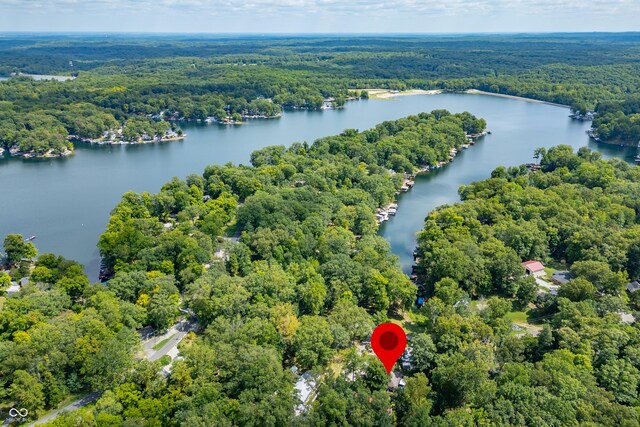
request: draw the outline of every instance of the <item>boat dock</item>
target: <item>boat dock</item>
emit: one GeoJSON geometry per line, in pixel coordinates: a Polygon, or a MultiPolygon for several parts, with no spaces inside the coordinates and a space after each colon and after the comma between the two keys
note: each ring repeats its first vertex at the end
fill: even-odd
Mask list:
{"type": "MultiPolygon", "coordinates": [[[[459,154],[460,150],[467,149],[476,144],[478,138],[491,133],[489,131],[485,131],[479,134],[467,134],[467,143],[460,145],[459,148],[451,148],[449,151],[448,161],[439,161],[435,166],[423,165],[419,167],[417,172],[409,174],[410,173],[403,173],[403,184],[395,194],[399,196],[401,192],[407,192],[415,186],[415,177],[420,173],[426,173],[433,169],[440,168],[454,160],[455,156],[459,154]]],[[[395,202],[383,207],[378,208],[376,215],[376,221],[378,225],[385,221],[389,220],[389,216],[395,216],[399,205],[395,202]]],[[[391,169],[388,171],[390,176],[396,175],[395,171],[391,169]]],[[[414,260],[415,258],[415,251],[414,253],[414,260]]]]}
{"type": "Polygon", "coordinates": [[[390,215],[394,216],[396,215],[398,207],[398,203],[392,203],[383,208],[379,208],[377,214],[376,213],[377,224],[379,225],[383,222],[388,220],[390,215]]]}
{"type": "Polygon", "coordinates": [[[402,191],[405,192],[409,191],[415,184],[414,178],[413,175],[411,175],[405,174],[404,180],[403,184],[401,188],[402,191]]]}

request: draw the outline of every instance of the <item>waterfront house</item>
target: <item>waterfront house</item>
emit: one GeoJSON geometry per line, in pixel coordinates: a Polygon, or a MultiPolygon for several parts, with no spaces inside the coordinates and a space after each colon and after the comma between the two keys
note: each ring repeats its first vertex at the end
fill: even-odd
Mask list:
{"type": "Polygon", "coordinates": [[[532,275],[535,277],[541,277],[545,275],[544,265],[540,261],[530,260],[520,264],[525,268],[526,275],[532,275]]]}

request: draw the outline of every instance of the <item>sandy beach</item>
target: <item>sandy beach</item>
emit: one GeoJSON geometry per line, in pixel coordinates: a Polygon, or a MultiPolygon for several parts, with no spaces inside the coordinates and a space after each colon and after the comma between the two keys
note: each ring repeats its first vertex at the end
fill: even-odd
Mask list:
{"type": "Polygon", "coordinates": [[[415,89],[404,91],[393,91],[386,89],[367,89],[370,98],[375,99],[389,99],[401,96],[416,95],[432,95],[442,93],[442,90],[429,90],[415,89]]]}
{"type": "MultiPolygon", "coordinates": [[[[415,89],[404,91],[393,91],[386,89],[367,89],[370,99],[390,99],[401,96],[416,95],[433,95],[443,93],[444,91],[439,89],[435,90],[429,90],[415,89]]],[[[470,89],[463,92],[469,94],[475,94],[522,100],[526,101],[546,104],[566,108],[570,108],[570,106],[546,101],[523,97],[512,95],[488,92],[475,89],[470,89]]]]}

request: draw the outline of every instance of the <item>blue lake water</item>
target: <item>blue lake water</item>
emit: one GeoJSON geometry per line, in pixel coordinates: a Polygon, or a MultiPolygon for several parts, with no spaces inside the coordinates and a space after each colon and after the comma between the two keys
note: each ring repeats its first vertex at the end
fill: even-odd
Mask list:
{"type": "Polygon", "coordinates": [[[410,265],[415,236],[428,212],[439,204],[458,202],[457,188],[461,185],[486,178],[497,165],[515,165],[532,161],[533,149],[567,143],[576,148],[587,145],[603,152],[605,157],[620,156],[632,161],[636,149],[596,145],[585,135],[590,123],[569,120],[567,109],[540,103],[491,96],[464,94],[431,95],[402,96],[391,100],[365,100],[350,102],[343,110],[305,111],[286,112],[280,119],[258,120],[235,126],[183,124],[188,136],[182,141],[146,145],[104,146],[77,145],[75,155],[65,159],[26,160],[17,158],[0,158],[0,178],[4,188],[0,211],[0,238],[9,233],[20,233],[26,236],[37,235],[35,242],[41,252],[55,252],[83,263],[92,279],[97,277],[100,258],[96,245],[99,235],[103,232],[111,210],[125,191],[140,191],[157,192],[163,184],[174,176],[183,178],[192,173],[201,173],[207,164],[249,163],[250,152],[268,145],[288,145],[295,141],[312,141],[318,137],[336,134],[347,128],[367,129],[383,121],[442,108],[455,112],[468,111],[487,120],[488,128],[493,132],[473,147],[464,151],[451,163],[437,172],[418,177],[415,188],[401,197],[397,215],[382,225],[380,232],[390,243],[406,271],[410,265]]]}

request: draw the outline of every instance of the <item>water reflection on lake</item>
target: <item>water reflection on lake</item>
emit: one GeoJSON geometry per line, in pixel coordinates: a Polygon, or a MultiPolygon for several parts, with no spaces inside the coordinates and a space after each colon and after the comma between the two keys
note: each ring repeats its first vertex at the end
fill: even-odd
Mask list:
{"type": "MultiPolygon", "coordinates": [[[[125,191],[156,191],[173,176],[183,177],[192,173],[201,173],[207,164],[249,163],[250,152],[265,146],[281,144],[288,145],[295,141],[312,141],[319,137],[338,133],[347,128],[367,129],[380,122],[435,109],[444,108],[454,112],[468,111],[486,119],[492,133],[474,147],[461,153],[454,162],[435,173],[419,177],[413,190],[401,196],[398,214],[381,227],[380,233],[388,239],[394,252],[399,255],[404,268],[410,266],[415,237],[428,211],[441,204],[458,202],[457,189],[461,185],[485,178],[498,164],[513,165],[531,161],[535,147],[568,144],[576,148],[587,145],[594,149],[600,148],[590,142],[585,132],[590,123],[569,120],[567,109],[539,103],[481,95],[443,94],[399,97],[393,100],[351,101],[344,110],[307,111],[287,112],[279,119],[250,121],[238,126],[187,124],[183,126],[188,135],[186,140],[154,144],[115,146],[92,146],[78,143],[74,157],[63,159],[27,160],[15,158],[0,160],[0,179],[4,185],[3,201],[0,205],[0,237],[12,232],[37,236],[36,243],[41,252],[55,252],[83,263],[92,278],[96,278],[99,265],[99,254],[95,244],[104,229],[110,212],[125,191]]],[[[604,157],[623,156],[632,159],[636,151],[607,146],[604,157]]]]}

